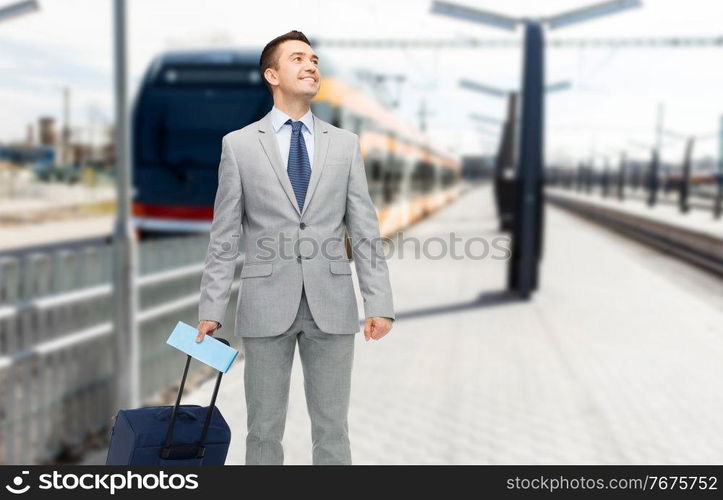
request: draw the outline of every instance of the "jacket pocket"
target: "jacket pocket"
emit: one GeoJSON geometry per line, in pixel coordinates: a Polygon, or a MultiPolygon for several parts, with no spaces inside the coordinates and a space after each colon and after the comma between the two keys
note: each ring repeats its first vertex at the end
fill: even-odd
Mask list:
{"type": "Polygon", "coordinates": [[[257,264],[255,263],[243,264],[240,276],[241,278],[258,277],[267,276],[272,274],[272,263],[263,263],[257,264]]]}
{"type": "Polygon", "coordinates": [[[349,261],[330,261],[329,266],[330,264],[330,272],[333,274],[351,274],[351,267],[349,261]]]}

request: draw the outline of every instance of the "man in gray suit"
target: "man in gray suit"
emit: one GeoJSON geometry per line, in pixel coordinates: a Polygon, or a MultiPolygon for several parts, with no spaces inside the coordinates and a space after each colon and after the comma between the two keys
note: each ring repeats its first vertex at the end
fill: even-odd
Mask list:
{"type": "Polygon", "coordinates": [[[285,425],[291,368],[297,340],[304,374],[304,389],[311,422],[314,464],[352,464],[347,420],[355,335],[359,330],[359,316],[345,240],[345,230],[349,234],[353,258],[364,303],[366,340],[379,340],[390,331],[394,317],[392,295],[386,262],[382,253],[377,214],[370,198],[358,135],[329,124],[310,113],[310,102],[319,91],[320,77],[318,58],[306,37],[300,31],[292,31],[267,43],[259,60],[263,79],[273,96],[274,108],[260,120],[223,136],[213,220],[201,284],[197,343],[221,328],[230,294],[242,227],[244,259],[235,317],[235,335],[241,338],[245,356],[244,376],[247,413],[246,464],[283,464],[282,439],[285,425]]]}

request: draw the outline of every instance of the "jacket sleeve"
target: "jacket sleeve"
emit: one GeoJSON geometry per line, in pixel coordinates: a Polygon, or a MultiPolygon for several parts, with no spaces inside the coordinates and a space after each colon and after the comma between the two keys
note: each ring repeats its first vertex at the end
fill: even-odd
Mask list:
{"type": "Polygon", "coordinates": [[[218,185],[215,197],[213,216],[208,246],[200,285],[199,320],[212,320],[223,323],[239,254],[241,230],[241,223],[243,215],[243,194],[239,167],[226,135],[222,140],[222,149],[218,172],[218,185]]]}
{"type": "Polygon", "coordinates": [[[358,135],[354,134],[353,156],[350,171],[347,190],[346,209],[344,221],[351,240],[352,252],[361,292],[363,297],[365,317],[387,317],[393,320],[395,316],[388,270],[379,229],[379,221],[369,193],[364,164],[360,148],[360,140],[358,135]]]}

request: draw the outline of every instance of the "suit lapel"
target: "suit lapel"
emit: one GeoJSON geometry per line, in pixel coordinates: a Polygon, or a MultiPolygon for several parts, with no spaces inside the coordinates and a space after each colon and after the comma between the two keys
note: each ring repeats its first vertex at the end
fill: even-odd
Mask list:
{"type": "Polygon", "coordinates": [[[314,122],[314,160],[311,175],[304,202],[304,206],[301,215],[305,213],[309,205],[324,168],[329,144],[329,134],[325,123],[312,114],[314,122]]]}
{"type": "Polygon", "coordinates": [[[302,216],[309,204],[323,171],[329,146],[329,135],[326,123],[312,114],[314,121],[314,160],[310,179],[305,198],[303,211],[300,212],[296,199],[287,171],[282,161],[277,141],[270,117],[270,112],[259,121],[259,140],[264,151],[270,162],[281,185],[297,213],[302,216]]]}
{"type": "Polygon", "coordinates": [[[259,140],[265,153],[270,161],[278,179],[287,196],[298,214],[300,215],[300,211],[286,169],[283,164],[280,154],[277,141],[270,117],[270,112],[259,121],[259,140]]]}

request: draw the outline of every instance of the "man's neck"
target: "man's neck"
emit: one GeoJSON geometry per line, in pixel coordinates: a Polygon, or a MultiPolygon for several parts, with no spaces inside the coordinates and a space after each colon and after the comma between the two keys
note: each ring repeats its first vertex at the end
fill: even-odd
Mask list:
{"type": "Polygon", "coordinates": [[[293,101],[287,102],[282,98],[274,98],[274,106],[278,109],[286,114],[294,120],[297,121],[309,111],[311,105],[306,101],[293,101]]]}

